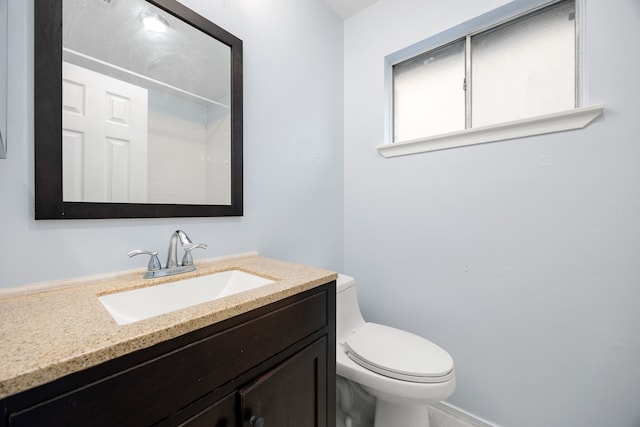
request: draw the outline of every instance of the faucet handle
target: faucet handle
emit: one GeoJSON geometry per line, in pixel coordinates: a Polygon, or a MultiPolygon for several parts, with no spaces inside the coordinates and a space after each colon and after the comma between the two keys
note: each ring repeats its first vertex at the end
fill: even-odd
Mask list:
{"type": "Polygon", "coordinates": [[[193,259],[190,252],[194,249],[199,248],[205,249],[207,248],[207,244],[201,243],[197,243],[199,244],[189,244],[184,246],[185,253],[184,254],[182,261],[182,266],[186,266],[194,264],[193,263],[193,259]]]}
{"type": "Polygon", "coordinates": [[[147,267],[148,271],[156,271],[161,269],[161,265],[159,260],[157,256],[158,252],[156,251],[134,250],[127,253],[128,256],[131,257],[138,255],[150,255],[150,259],[147,267]]]}

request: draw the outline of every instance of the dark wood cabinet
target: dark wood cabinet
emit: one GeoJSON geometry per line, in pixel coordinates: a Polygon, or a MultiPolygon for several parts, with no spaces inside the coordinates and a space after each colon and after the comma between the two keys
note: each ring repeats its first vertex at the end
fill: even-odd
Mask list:
{"type": "Polygon", "coordinates": [[[141,426],[150,425],[171,426],[248,427],[260,425],[260,417],[265,426],[323,427],[335,424],[335,281],[314,289],[116,359],[7,398],[0,402],[3,414],[0,426],[65,426],[82,425],[105,426],[141,426]]]}

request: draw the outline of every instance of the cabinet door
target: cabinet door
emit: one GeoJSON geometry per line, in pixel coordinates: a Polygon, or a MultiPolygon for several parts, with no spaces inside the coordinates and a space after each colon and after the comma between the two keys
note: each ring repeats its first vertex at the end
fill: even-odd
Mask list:
{"type": "Polygon", "coordinates": [[[323,337],[262,376],[244,388],[240,390],[241,405],[242,427],[328,427],[326,416],[327,410],[327,372],[326,368],[327,338],[323,337]]]}

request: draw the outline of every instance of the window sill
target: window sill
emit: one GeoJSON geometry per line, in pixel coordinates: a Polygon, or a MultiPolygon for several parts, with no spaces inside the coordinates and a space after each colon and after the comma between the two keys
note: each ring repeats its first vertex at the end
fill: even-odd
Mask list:
{"type": "Polygon", "coordinates": [[[470,129],[429,137],[388,144],[383,144],[376,147],[379,153],[386,158],[432,151],[505,140],[543,134],[584,128],[601,114],[604,109],[604,105],[596,105],[527,119],[470,129]]]}

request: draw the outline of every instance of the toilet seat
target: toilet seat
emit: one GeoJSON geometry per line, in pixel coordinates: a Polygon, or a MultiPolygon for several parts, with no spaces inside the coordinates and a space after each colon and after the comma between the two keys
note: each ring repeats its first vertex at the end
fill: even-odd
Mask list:
{"type": "Polygon", "coordinates": [[[348,356],[356,363],[376,373],[392,378],[405,381],[424,383],[440,383],[448,380],[454,375],[453,366],[453,360],[447,352],[435,344],[421,337],[405,331],[386,326],[373,323],[366,323],[345,341],[344,348],[348,356]]]}

